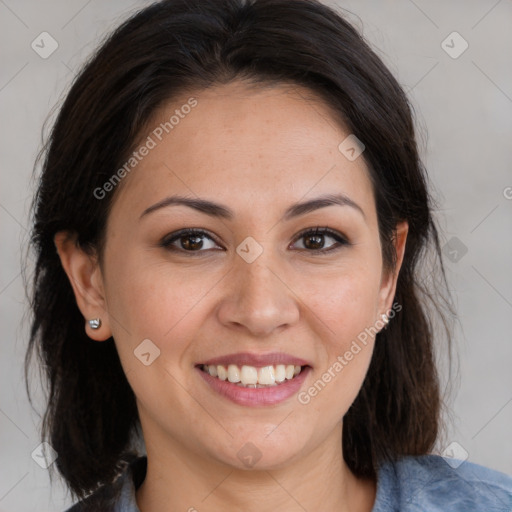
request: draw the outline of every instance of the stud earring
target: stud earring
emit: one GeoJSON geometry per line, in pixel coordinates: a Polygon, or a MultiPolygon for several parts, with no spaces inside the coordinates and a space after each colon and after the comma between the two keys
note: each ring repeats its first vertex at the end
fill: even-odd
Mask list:
{"type": "Polygon", "coordinates": [[[387,326],[389,323],[389,317],[385,314],[383,314],[382,313],[381,318],[385,325],[387,328],[387,326]]]}
{"type": "Polygon", "coordinates": [[[96,318],[88,321],[88,323],[91,329],[96,330],[100,328],[101,324],[101,320],[100,318],[96,318]]]}

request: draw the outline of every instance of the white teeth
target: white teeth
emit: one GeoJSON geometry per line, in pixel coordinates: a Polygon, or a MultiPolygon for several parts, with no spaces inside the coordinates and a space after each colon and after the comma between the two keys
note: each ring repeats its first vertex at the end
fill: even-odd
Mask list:
{"type": "Polygon", "coordinates": [[[212,376],[224,381],[227,380],[240,386],[250,388],[274,386],[279,384],[287,380],[291,380],[301,372],[301,366],[287,365],[280,364],[276,365],[270,365],[258,368],[250,365],[243,365],[241,368],[234,364],[229,364],[227,368],[223,365],[203,365],[202,370],[212,376]]]}
{"type": "Polygon", "coordinates": [[[240,380],[244,386],[249,384],[254,385],[258,383],[258,371],[255,367],[243,365],[241,369],[240,376],[240,380]]]}
{"type": "Polygon", "coordinates": [[[285,381],[286,377],[286,369],[285,365],[277,365],[275,368],[275,381],[278,383],[285,381]]]}
{"type": "MultiPolygon", "coordinates": [[[[225,381],[227,378],[227,371],[224,366],[219,366],[216,366],[217,370],[217,377],[221,380],[225,381]]],[[[211,365],[207,368],[210,368],[214,365],[211,365]]]]}
{"type": "Polygon", "coordinates": [[[265,366],[267,367],[263,367],[258,370],[258,383],[264,385],[271,385],[275,384],[275,371],[273,366],[265,366]]]}
{"type": "Polygon", "coordinates": [[[232,364],[228,366],[227,374],[229,382],[235,383],[240,382],[240,371],[238,367],[238,366],[232,364]]]}

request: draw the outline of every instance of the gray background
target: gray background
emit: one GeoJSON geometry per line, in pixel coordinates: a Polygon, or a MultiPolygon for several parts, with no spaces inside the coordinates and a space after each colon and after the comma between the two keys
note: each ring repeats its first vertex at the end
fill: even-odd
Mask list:
{"type": "MultiPolygon", "coordinates": [[[[512,373],[509,366],[512,361],[512,171],[512,0],[445,1],[407,0],[357,0],[329,2],[349,10],[348,18],[362,31],[408,93],[418,113],[419,143],[439,200],[437,215],[442,231],[450,283],[461,319],[456,331],[460,363],[459,374],[451,401],[451,421],[448,433],[437,448],[440,453],[453,442],[455,456],[468,454],[469,460],[512,474],[512,373]],[[467,50],[455,59],[440,44],[455,30],[470,44],[467,50]]],[[[60,1],[0,0],[0,46],[3,50],[0,74],[0,104],[2,113],[0,191],[0,313],[1,336],[0,385],[0,511],[63,510],[71,503],[58,480],[51,490],[47,471],[33,461],[30,454],[39,444],[38,432],[39,417],[30,408],[23,383],[22,362],[27,340],[26,303],[20,271],[21,248],[27,239],[27,215],[33,188],[31,177],[33,162],[41,144],[41,128],[47,116],[68,88],[71,78],[103,35],[145,2],[84,0],[60,1]],[[51,56],[43,60],[31,47],[31,42],[43,31],[50,33],[60,46],[51,56]]],[[[463,49],[463,40],[453,35],[446,42],[452,55],[463,49]]]]}

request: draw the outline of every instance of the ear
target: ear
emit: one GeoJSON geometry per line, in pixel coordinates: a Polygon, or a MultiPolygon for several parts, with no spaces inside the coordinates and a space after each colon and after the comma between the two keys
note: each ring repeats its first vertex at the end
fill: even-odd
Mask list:
{"type": "Polygon", "coordinates": [[[407,221],[402,221],[397,224],[393,242],[396,255],[396,267],[392,270],[384,270],[382,275],[381,286],[379,296],[379,315],[388,313],[392,306],[392,302],[395,295],[398,276],[402,264],[405,251],[406,242],[408,231],[408,225],[407,221]]]}
{"type": "Polygon", "coordinates": [[[112,333],[109,324],[104,291],[102,273],[96,255],[87,253],[76,244],[76,236],[68,232],[58,232],[54,237],[54,242],[62,265],[72,286],[78,307],[86,319],[85,326],[86,332],[89,337],[97,341],[103,341],[111,337],[112,333]],[[102,323],[98,329],[91,329],[88,320],[100,317],[102,323]]]}

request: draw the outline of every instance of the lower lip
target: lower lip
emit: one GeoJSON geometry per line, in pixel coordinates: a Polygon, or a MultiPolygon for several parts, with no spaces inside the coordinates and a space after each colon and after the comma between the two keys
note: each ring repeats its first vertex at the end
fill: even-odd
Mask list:
{"type": "Polygon", "coordinates": [[[196,366],[196,369],[209,386],[215,391],[234,402],[240,405],[247,406],[257,406],[274,405],[284,401],[298,392],[312,367],[306,366],[297,376],[278,385],[264,388],[248,388],[242,387],[228,381],[223,381],[206,373],[196,366]]]}

